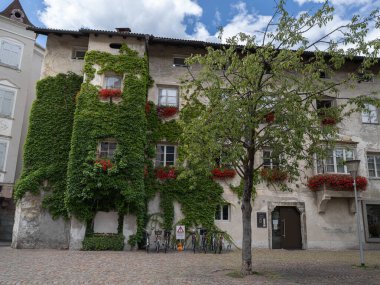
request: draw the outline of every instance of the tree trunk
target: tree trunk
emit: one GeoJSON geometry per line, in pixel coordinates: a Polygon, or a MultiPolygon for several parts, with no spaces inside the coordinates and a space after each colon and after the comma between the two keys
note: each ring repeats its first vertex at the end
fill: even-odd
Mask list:
{"type": "Polygon", "coordinates": [[[242,211],[243,236],[242,249],[242,265],[241,272],[243,275],[247,275],[252,274],[252,250],[251,246],[252,242],[251,216],[252,210],[251,199],[253,183],[253,175],[247,175],[244,179],[244,189],[241,209],[242,211]]]}

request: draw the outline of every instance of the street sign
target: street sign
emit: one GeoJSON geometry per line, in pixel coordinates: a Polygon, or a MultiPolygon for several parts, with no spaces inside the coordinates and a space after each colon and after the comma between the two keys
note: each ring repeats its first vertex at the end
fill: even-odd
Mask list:
{"type": "Polygon", "coordinates": [[[185,226],[183,225],[180,225],[176,226],[176,239],[179,240],[184,240],[185,238],[185,226]]]}

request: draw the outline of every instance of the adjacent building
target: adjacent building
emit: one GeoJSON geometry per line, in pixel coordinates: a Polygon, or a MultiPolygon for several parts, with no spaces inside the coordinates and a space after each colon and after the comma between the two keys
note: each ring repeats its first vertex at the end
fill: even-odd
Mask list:
{"type": "MultiPolygon", "coordinates": [[[[264,248],[309,249],[342,249],[357,248],[358,242],[355,215],[354,197],[352,191],[335,191],[327,187],[320,191],[312,191],[303,183],[290,192],[279,192],[263,183],[258,185],[252,213],[253,247],[264,248]]],[[[147,92],[148,100],[153,102],[158,106],[181,106],[180,91],[181,77],[188,72],[183,60],[190,55],[205,53],[205,46],[217,44],[180,39],[164,38],[149,35],[132,33],[129,29],[120,29],[109,31],[83,29],[76,31],[39,28],[32,27],[31,31],[48,36],[46,54],[42,70],[42,77],[53,76],[62,73],[72,72],[82,75],[85,67],[84,56],[87,51],[99,51],[117,55],[121,45],[125,44],[141,57],[146,56],[150,75],[154,82],[147,92]]],[[[363,211],[363,232],[366,248],[380,248],[380,130],[378,109],[368,104],[368,112],[354,114],[349,118],[339,123],[340,139],[325,161],[316,161],[314,169],[307,170],[306,176],[311,177],[320,173],[344,174],[348,171],[340,162],[347,159],[357,158],[361,160],[359,175],[366,177],[368,181],[367,191],[360,192],[360,204],[363,211]]],[[[19,206],[14,242],[14,247],[42,247],[49,244],[49,247],[79,249],[84,238],[88,225],[73,216],[69,219],[55,222],[40,206],[43,195],[32,199],[28,196],[24,197],[19,206]],[[28,211],[33,211],[34,215],[39,215],[46,226],[41,223],[28,224],[28,211]],[[39,243],[30,243],[34,238],[39,243]],[[59,238],[56,233],[62,233],[59,238]]],[[[215,215],[215,223],[219,228],[228,232],[238,248],[242,245],[242,231],[240,199],[229,187],[230,183],[238,185],[240,180],[236,178],[222,179],[218,182],[224,189],[223,197],[227,204],[222,204],[217,207],[215,215]]],[[[94,231],[100,233],[117,233],[118,213],[98,211],[93,222],[94,231]]],[[[163,166],[175,165],[178,145],[169,141],[159,141],[156,148],[157,156],[156,164],[163,166]]],[[[380,80],[371,78],[357,84],[356,89],[341,91],[341,98],[350,98],[364,92],[368,93],[380,91],[380,80]]],[[[114,74],[105,72],[94,76],[89,82],[94,86],[101,86],[105,88],[121,88],[121,78],[114,74]]],[[[97,151],[100,157],[112,157],[117,143],[111,139],[99,142],[97,151]]],[[[126,215],[124,219],[123,232],[127,241],[136,229],[136,217],[126,215]]],[[[160,212],[160,195],[155,195],[148,203],[148,214],[160,212]]],[[[270,150],[264,150],[260,158],[266,168],[275,168],[275,163],[271,160],[270,150]]],[[[174,224],[183,218],[180,203],[174,203],[174,224]]],[[[342,102],[327,98],[316,105],[324,107],[342,102]]],[[[8,147],[6,135],[4,141],[4,150],[8,147]]],[[[13,181],[13,175],[8,180],[6,174],[3,181],[13,181]]],[[[342,70],[335,75],[340,76],[346,71],[342,70]]],[[[5,88],[16,88],[9,85],[5,88]]],[[[100,66],[94,66],[97,71],[100,66]]],[[[26,106],[20,103],[20,108],[26,106]]]]}
{"type": "Polygon", "coordinates": [[[36,35],[25,28],[32,25],[25,13],[19,1],[14,0],[6,9],[0,13],[0,241],[11,241],[15,207],[12,198],[12,194],[14,185],[21,172],[22,162],[22,148],[26,135],[28,123],[28,114],[33,100],[35,96],[35,83],[39,79],[43,56],[44,56],[44,49],[35,43],[36,35]]]}

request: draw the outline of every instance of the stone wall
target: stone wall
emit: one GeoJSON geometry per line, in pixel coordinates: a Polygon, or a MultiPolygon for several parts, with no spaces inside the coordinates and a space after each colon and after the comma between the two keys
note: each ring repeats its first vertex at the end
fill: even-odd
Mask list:
{"type": "Polygon", "coordinates": [[[42,201],[45,193],[41,189],[41,194],[35,195],[28,193],[18,202],[16,206],[15,221],[13,231],[12,248],[27,248],[31,249],[36,248],[43,248],[66,249],[69,247],[69,236],[70,222],[60,218],[53,220],[50,214],[42,208],[42,201]]]}

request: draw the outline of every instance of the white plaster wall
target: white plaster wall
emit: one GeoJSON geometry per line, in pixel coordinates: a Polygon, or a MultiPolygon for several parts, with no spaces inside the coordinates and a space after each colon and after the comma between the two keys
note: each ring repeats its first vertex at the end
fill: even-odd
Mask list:
{"type": "Polygon", "coordinates": [[[138,52],[140,56],[143,56],[145,52],[145,40],[143,39],[139,39],[128,37],[127,36],[124,40],[122,36],[112,36],[111,38],[107,35],[100,35],[96,36],[94,35],[90,35],[89,42],[89,50],[95,50],[99,51],[108,52],[112,54],[119,54],[119,49],[114,49],[110,48],[110,44],[113,43],[127,44],[128,47],[138,52]]]}
{"type": "Polygon", "coordinates": [[[49,76],[53,76],[59,73],[66,73],[70,71],[80,75],[84,73],[83,72],[84,60],[72,59],[72,51],[74,47],[88,47],[88,37],[83,37],[75,38],[70,35],[57,36],[49,33],[48,39],[46,45],[46,52],[43,64],[42,71],[42,78],[49,76]]]}
{"type": "Polygon", "coordinates": [[[137,228],[137,219],[135,215],[126,215],[124,216],[123,225],[123,234],[125,238],[124,243],[124,249],[126,250],[131,249],[130,245],[128,243],[130,236],[136,234],[137,228]]]}
{"type": "Polygon", "coordinates": [[[71,217],[70,239],[69,248],[71,250],[81,250],[82,248],[82,243],[84,239],[86,231],[86,225],[87,224],[82,221],[77,220],[75,217],[71,217]]]}
{"type": "Polygon", "coordinates": [[[118,213],[116,212],[104,212],[101,211],[97,212],[94,218],[94,233],[118,233],[118,213]]]}

